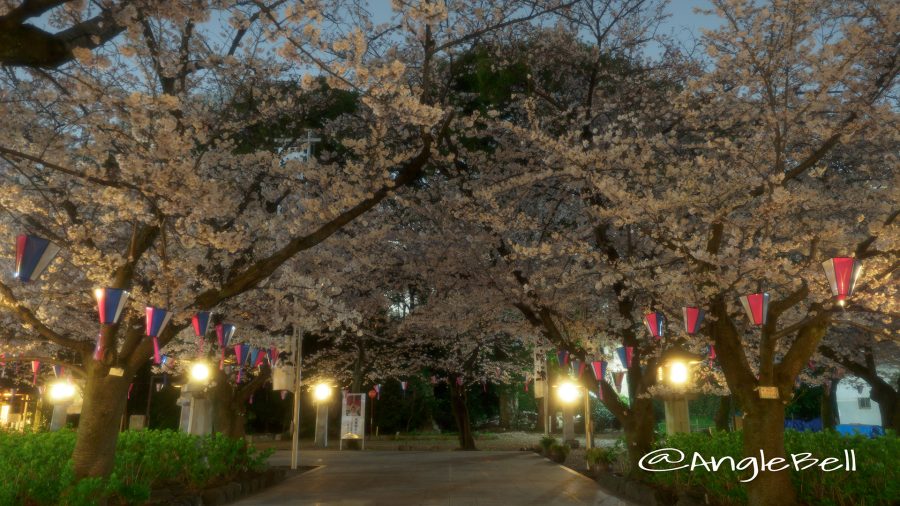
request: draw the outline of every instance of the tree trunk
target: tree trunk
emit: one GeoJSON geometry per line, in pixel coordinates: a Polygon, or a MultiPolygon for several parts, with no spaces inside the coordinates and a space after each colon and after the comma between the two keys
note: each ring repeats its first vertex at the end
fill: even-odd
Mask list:
{"type": "Polygon", "coordinates": [[[507,387],[505,386],[500,388],[499,397],[499,426],[504,429],[508,430],[512,428],[513,422],[517,409],[518,397],[514,387],[507,387]]]}
{"type": "Polygon", "coordinates": [[[456,384],[456,379],[451,377],[450,380],[450,388],[452,412],[458,429],[459,450],[477,450],[474,440],[467,404],[467,396],[465,387],[456,384]]]}
{"type": "Polygon", "coordinates": [[[113,468],[120,423],[125,409],[129,384],[132,375],[116,376],[105,375],[106,371],[104,367],[92,368],[89,371],[84,391],[83,404],[76,437],[76,444],[72,456],[74,473],[77,478],[94,477],[104,477],[110,474],[113,468]]]}
{"type": "Polygon", "coordinates": [[[824,430],[834,430],[836,423],[835,396],[837,388],[838,382],[837,380],[833,380],[823,386],[823,393],[821,401],[821,417],[824,430]]]}
{"type": "MultiPolygon", "coordinates": [[[[744,419],[743,442],[744,457],[759,459],[763,451],[767,461],[780,456],[788,463],[784,446],[784,429],[785,411],[784,406],[779,400],[755,400],[747,406],[744,419]]],[[[798,503],[789,470],[779,471],[761,471],[755,479],[747,483],[748,506],[794,506],[798,503]]]]}
{"type": "Polygon", "coordinates": [[[890,429],[900,433],[900,396],[898,396],[897,390],[893,389],[888,383],[880,378],[878,380],[870,382],[871,390],[871,399],[878,403],[882,420],[882,427],[886,430],[890,429]]]}
{"type": "Polygon", "coordinates": [[[655,421],[652,400],[645,398],[633,398],[629,414],[622,422],[630,465],[632,474],[641,472],[637,464],[644,455],[651,451],[654,441],[655,421]]]}
{"type": "Polygon", "coordinates": [[[730,431],[731,406],[732,396],[729,395],[720,397],[719,405],[715,415],[715,426],[718,431],[730,431]]]}

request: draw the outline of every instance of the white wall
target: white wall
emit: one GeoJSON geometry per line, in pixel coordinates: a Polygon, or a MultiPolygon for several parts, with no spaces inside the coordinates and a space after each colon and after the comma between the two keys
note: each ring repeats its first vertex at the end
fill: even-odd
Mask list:
{"type": "Polygon", "coordinates": [[[839,419],[839,424],[855,424],[874,425],[881,426],[881,413],[878,405],[874,400],[870,400],[870,409],[859,409],[859,398],[870,398],[870,386],[857,378],[848,377],[840,381],[837,387],[836,396],[836,401],[839,419]],[[861,386],[861,391],[859,390],[857,385],[861,386]]]}

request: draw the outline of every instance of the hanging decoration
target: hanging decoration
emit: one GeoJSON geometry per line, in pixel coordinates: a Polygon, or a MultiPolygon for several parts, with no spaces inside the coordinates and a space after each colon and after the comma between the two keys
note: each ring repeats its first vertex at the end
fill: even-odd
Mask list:
{"type": "Polygon", "coordinates": [[[250,366],[255,368],[261,365],[265,359],[265,354],[260,352],[262,351],[256,347],[251,347],[250,351],[250,355],[249,362],[250,366]]]}
{"type": "Polygon", "coordinates": [[[607,361],[603,360],[596,360],[591,362],[591,367],[595,378],[598,384],[598,396],[601,401],[604,400],[604,396],[603,392],[602,383],[606,377],[606,373],[608,365],[607,361]]]}
{"type": "Polygon", "coordinates": [[[767,313],[770,297],[768,293],[756,293],[739,297],[747,315],[753,325],[760,326],[765,324],[767,320],[767,313]]]}
{"type": "Polygon", "coordinates": [[[848,297],[852,295],[856,283],[861,273],[862,266],[860,261],[851,257],[836,257],[825,261],[822,264],[831,287],[832,292],[839,305],[844,306],[848,297]]]}
{"type": "Polygon", "coordinates": [[[151,306],[145,307],[146,317],[146,335],[152,338],[154,355],[154,363],[158,365],[161,363],[160,350],[158,336],[163,332],[171,317],[171,312],[165,309],[151,306]]]}
{"type": "Polygon", "coordinates": [[[665,317],[661,312],[646,313],[643,319],[646,327],[647,327],[652,337],[658,340],[663,337],[664,333],[665,317]]]}
{"type": "Polygon", "coordinates": [[[270,367],[274,367],[278,359],[279,355],[277,348],[273,347],[267,351],[267,356],[270,367]]]}
{"type": "Polygon", "coordinates": [[[245,356],[246,351],[245,345],[239,344],[235,344],[233,347],[236,358],[237,373],[236,378],[236,383],[240,383],[242,375],[242,367],[245,356]]]}
{"type": "Polygon", "coordinates": [[[225,350],[234,334],[236,329],[235,325],[227,323],[222,323],[217,325],[216,324],[216,329],[218,344],[221,353],[220,358],[220,369],[221,371],[224,367],[225,350]]]}
{"type": "Polygon", "coordinates": [[[286,390],[282,390],[280,393],[280,396],[282,401],[285,400],[286,396],[288,392],[286,390]]]}
{"type": "Polygon", "coordinates": [[[408,383],[407,381],[401,381],[400,383],[402,390],[405,393],[407,391],[408,383]]]}
{"type": "Polygon", "coordinates": [[[135,384],[131,383],[130,382],[127,394],[127,399],[131,400],[130,399],[130,396],[132,392],[134,385],[135,384]]]}
{"type": "Polygon", "coordinates": [[[192,325],[195,335],[198,340],[199,353],[202,354],[203,352],[205,341],[205,337],[208,332],[211,321],[212,313],[208,311],[201,311],[192,316],[192,325]]]}
{"type": "Polygon", "coordinates": [[[625,373],[624,371],[618,371],[613,373],[614,382],[617,392],[622,393],[622,386],[625,373]]]}
{"type": "Polygon", "coordinates": [[[53,365],[52,367],[54,374],[55,377],[58,378],[62,377],[64,370],[64,368],[60,365],[53,365]]]}
{"type": "Polygon", "coordinates": [[[564,350],[559,350],[557,353],[558,364],[560,367],[564,367],[568,365],[569,359],[569,355],[568,351],[564,350]]]}
{"type": "Polygon", "coordinates": [[[688,335],[694,335],[699,331],[705,316],[705,312],[698,307],[687,306],[683,308],[683,312],[684,326],[685,330],[688,335]]]}
{"type": "Polygon", "coordinates": [[[714,345],[710,344],[709,346],[708,344],[708,358],[709,366],[712,367],[717,355],[715,349],[714,345]]]}
{"type": "Polygon", "coordinates": [[[456,382],[458,386],[462,386],[464,383],[464,379],[460,376],[459,375],[456,379],[456,382]]]}
{"type": "Polygon", "coordinates": [[[376,393],[377,399],[380,400],[381,384],[377,384],[373,386],[376,393]]]}
{"type": "Polygon", "coordinates": [[[120,317],[130,293],[122,289],[110,288],[99,288],[95,290],[95,296],[98,303],[100,324],[111,325],[118,323],[120,317]]]}
{"type": "Polygon", "coordinates": [[[618,347],[617,352],[618,356],[623,367],[630,368],[632,363],[633,353],[633,347],[629,346],[618,347]]]}
{"type": "Polygon", "coordinates": [[[60,250],[58,246],[46,239],[36,236],[23,234],[17,237],[16,250],[16,266],[14,277],[23,282],[28,282],[38,279],[43,272],[53,260],[60,250]]]}
{"type": "Polygon", "coordinates": [[[31,363],[32,370],[33,374],[33,382],[32,386],[35,386],[40,367],[41,362],[37,360],[33,360],[31,363]]]}

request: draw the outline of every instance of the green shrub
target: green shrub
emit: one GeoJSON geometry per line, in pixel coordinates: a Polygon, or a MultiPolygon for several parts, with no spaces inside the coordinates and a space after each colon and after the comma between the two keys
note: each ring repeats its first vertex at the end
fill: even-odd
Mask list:
{"type": "Polygon", "coordinates": [[[547,455],[551,447],[555,444],[557,444],[556,438],[549,436],[545,436],[541,438],[539,443],[542,449],[544,454],[547,455]]]}
{"type": "MultiPolygon", "coordinates": [[[[786,454],[811,453],[814,458],[836,457],[843,459],[843,449],[855,450],[857,470],[852,472],[837,471],[825,473],[815,468],[799,471],[791,469],[791,476],[801,503],[828,506],[858,505],[863,506],[893,505],[900,496],[900,471],[896,463],[900,461],[900,440],[894,435],[871,439],[860,436],[846,437],[832,431],[814,433],[787,430],[785,434],[786,454]]],[[[743,504],[747,502],[746,490],[739,480],[749,478],[749,471],[732,471],[731,466],[726,465],[713,472],[699,468],[666,472],[648,473],[647,480],[682,491],[693,488],[702,489],[717,501],[727,504],[743,504]]],[[[656,445],[660,448],[677,448],[684,452],[687,464],[695,452],[707,459],[731,456],[737,463],[742,457],[742,436],[740,432],[717,432],[711,435],[704,433],[680,434],[670,436],[656,445]]]]}
{"type": "Polygon", "coordinates": [[[550,458],[554,461],[558,463],[564,463],[570,451],[570,449],[568,445],[556,443],[554,440],[554,444],[549,447],[550,458]]]}
{"type": "Polygon", "coordinates": [[[617,440],[614,446],[610,447],[594,447],[586,451],[586,462],[592,467],[608,468],[618,461],[620,457],[624,454],[624,448],[621,440],[617,440]]]}
{"type": "Polygon", "coordinates": [[[16,433],[0,432],[0,504],[31,504],[40,505],[63,504],[75,506],[95,504],[97,497],[108,496],[113,503],[141,504],[149,498],[152,489],[166,487],[181,491],[195,491],[229,481],[242,473],[263,471],[272,450],[258,452],[242,440],[233,440],[218,434],[199,437],[173,431],[127,431],[119,435],[113,472],[107,479],[75,480],[70,461],[75,442],[75,432],[67,430],[49,433],[16,433]]]}

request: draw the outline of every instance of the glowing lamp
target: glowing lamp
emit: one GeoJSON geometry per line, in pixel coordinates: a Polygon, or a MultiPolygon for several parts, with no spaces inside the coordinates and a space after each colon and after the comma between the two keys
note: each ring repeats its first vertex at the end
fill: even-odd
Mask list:
{"type": "Polygon", "coordinates": [[[127,301],[129,294],[130,293],[122,289],[110,288],[97,288],[94,293],[98,304],[99,318],[101,324],[112,325],[118,323],[119,319],[127,301]]]}
{"type": "Polygon", "coordinates": [[[862,266],[860,261],[856,259],[848,257],[836,257],[825,261],[822,264],[831,287],[832,292],[836,299],[838,304],[843,306],[847,298],[852,295],[856,283],[861,273],[862,266]]]}
{"type": "Polygon", "coordinates": [[[332,390],[331,386],[325,383],[319,383],[314,387],[313,392],[314,397],[316,401],[321,402],[328,400],[332,394],[332,390]]]}
{"type": "Polygon", "coordinates": [[[703,310],[698,307],[692,307],[688,306],[683,308],[683,317],[685,330],[688,335],[694,335],[700,330],[705,314],[703,310]]]}
{"type": "Polygon", "coordinates": [[[567,381],[560,384],[557,388],[557,394],[561,402],[568,404],[573,403],[579,399],[581,395],[580,387],[572,382],[567,381]]]}
{"type": "Polygon", "coordinates": [[[211,371],[209,366],[204,362],[196,362],[192,364],[190,371],[190,376],[193,381],[200,383],[204,383],[208,381],[211,375],[211,371]]]}
{"type": "Polygon", "coordinates": [[[69,400],[74,397],[76,390],[74,385],[67,381],[56,381],[50,385],[48,393],[51,402],[63,402],[69,400]]]}
{"type": "Polygon", "coordinates": [[[17,237],[16,248],[16,269],[13,276],[23,282],[29,282],[37,279],[49,265],[61,249],[49,240],[36,236],[23,234],[17,237]]]}
{"type": "Polygon", "coordinates": [[[652,337],[658,340],[664,335],[665,316],[660,312],[652,312],[645,315],[643,319],[646,327],[647,327],[652,337]]]}
{"type": "Polygon", "coordinates": [[[692,367],[702,361],[702,357],[688,352],[677,346],[675,346],[665,351],[660,358],[660,365],[657,371],[657,379],[674,387],[684,387],[690,382],[692,367]]]}
{"type": "Polygon", "coordinates": [[[370,389],[367,394],[370,399],[375,399],[377,393],[374,389],[370,389]]]}
{"type": "Polygon", "coordinates": [[[764,325],[767,320],[767,313],[770,297],[768,293],[756,293],[739,297],[740,300],[749,318],[754,325],[759,326],[764,325]]]}

